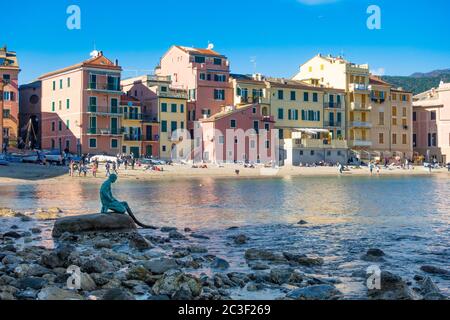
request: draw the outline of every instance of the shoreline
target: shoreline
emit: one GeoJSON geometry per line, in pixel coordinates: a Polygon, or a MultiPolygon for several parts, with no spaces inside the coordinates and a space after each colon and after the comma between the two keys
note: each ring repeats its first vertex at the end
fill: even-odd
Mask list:
{"type": "MultiPolygon", "coordinates": [[[[279,169],[249,168],[245,168],[241,165],[226,165],[220,168],[217,166],[210,166],[206,169],[194,169],[188,166],[176,165],[172,166],[163,166],[164,172],[146,171],[142,168],[137,168],[134,170],[130,170],[119,169],[119,177],[120,181],[174,181],[178,180],[212,178],[215,179],[233,179],[237,180],[252,179],[277,179],[301,177],[398,177],[423,176],[442,177],[450,178],[450,173],[446,168],[438,169],[434,169],[430,174],[426,169],[421,166],[417,166],[410,170],[398,168],[389,169],[381,168],[379,175],[375,172],[371,176],[368,168],[351,168],[349,172],[339,173],[337,167],[282,167],[279,169]],[[239,175],[236,174],[236,170],[239,170],[239,175]]],[[[40,165],[30,164],[11,164],[8,166],[0,167],[0,184],[7,184],[16,183],[24,184],[44,182],[68,182],[72,181],[101,182],[105,180],[106,174],[103,166],[100,167],[96,178],[89,172],[86,177],[82,176],[69,177],[68,168],[64,167],[49,166],[45,167],[40,165]]]]}

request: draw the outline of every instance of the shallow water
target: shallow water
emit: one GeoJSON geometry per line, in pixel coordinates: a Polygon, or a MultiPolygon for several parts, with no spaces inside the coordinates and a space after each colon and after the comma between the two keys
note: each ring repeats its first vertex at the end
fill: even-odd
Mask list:
{"type": "MultiPolygon", "coordinates": [[[[319,271],[342,281],[338,286],[348,298],[359,297],[364,289],[362,280],[351,275],[365,270],[370,264],[361,260],[360,256],[369,248],[380,248],[387,254],[386,261],[380,265],[382,269],[388,270],[410,279],[416,274],[420,274],[420,266],[427,264],[449,269],[450,263],[450,179],[439,177],[342,177],[304,178],[294,178],[263,180],[216,180],[211,178],[176,181],[138,182],[120,182],[115,186],[114,193],[117,198],[129,202],[139,218],[147,223],[162,226],[175,226],[181,229],[188,227],[209,236],[211,240],[196,240],[199,244],[206,245],[211,252],[230,261],[232,270],[244,271],[248,268],[243,258],[245,250],[251,247],[267,248],[282,251],[290,250],[323,257],[326,263],[319,271]],[[239,247],[230,243],[229,235],[246,233],[251,239],[248,245],[239,247]],[[296,223],[302,219],[308,221],[308,225],[299,227],[296,223]],[[233,226],[240,226],[240,230],[226,230],[233,226]]],[[[34,210],[38,208],[60,207],[67,214],[94,213],[99,211],[98,196],[99,184],[81,183],[76,179],[70,184],[51,185],[46,183],[12,186],[0,186],[0,207],[6,207],[21,211],[34,210]]],[[[444,293],[450,294],[450,279],[436,276],[433,279],[444,293]]],[[[305,270],[313,274],[319,270],[305,270]]]]}

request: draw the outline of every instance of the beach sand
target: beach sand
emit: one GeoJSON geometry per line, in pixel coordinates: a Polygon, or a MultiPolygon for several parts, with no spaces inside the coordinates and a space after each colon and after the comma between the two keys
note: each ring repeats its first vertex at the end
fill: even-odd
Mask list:
{"type": "MultiPolygon", "coordinates": [[[[136,167],[135,170],[121,168],[119,171],[119,176],[121,180],[136,180],[145,181],[189,179],[210,177],[208,178],[262,179],[273,178],[325,176],[341,176],[336,167],[283,167],[279,169],[264,169],[263,167],[251,168],[245,168],[241,165],[234,165],[230,164],[220,168],[216,165],[208,165],[208,169],[195,169],[188,165],[183,165],[163,166],[164,172],[146,171],[142,168],[136,167]],[[239,175],[236,174],[236,170],[239,170],[239,175]]],[[[68,168],[64,167],[50,166],[44,166],[32,164],[17,164],[15,163],[8,166],[0,166],[0,183],[4,184],[15,183],[31,183],[46,180],[57,183],[77,179],[93,182],[97,181],[102,182],[105,178],[105,173],[104,166],[101,165],[96,178],[92,177],[92,173],[88,172],[87,177],[70,177],[68,173],[68,168]]],[[[430,174],[426,169],[421,166],[417,166],[410,170],[405,170],[400,168],[390,169],[381,168],[379,176],[425,176],[430,174]]],[[[369,168],[350,168],[350,172],[344,172],[343,176],[370,176],[369,168]]],[[[447,169],[432,170],[431,175],[436,176],[449,177],[450,174],[447,169]]],[[[375,170],[373,176],[378,176],[375,170]]]]}

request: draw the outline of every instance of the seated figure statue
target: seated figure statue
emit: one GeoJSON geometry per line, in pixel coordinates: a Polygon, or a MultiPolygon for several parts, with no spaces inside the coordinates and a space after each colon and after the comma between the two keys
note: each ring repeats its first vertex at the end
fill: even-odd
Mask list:
{"type": "Polygon", "coordinates": [[[113,183],[117,181],[117,174],[111,174],[108,179],[108,180],[104,182],[100,190],[100,196],[102,207],[101,213],[106,214],[110,212],[122,214],[126,214],[130,210],[128,204],[125,202],[121,202],[113,197],[111,188],[113,183]]]}

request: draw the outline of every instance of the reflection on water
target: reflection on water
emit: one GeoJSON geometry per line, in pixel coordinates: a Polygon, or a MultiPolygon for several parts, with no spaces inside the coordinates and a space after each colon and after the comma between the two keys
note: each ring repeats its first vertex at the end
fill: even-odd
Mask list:
{"type": "MultiPolygon", "coordinates": [[[[364,270],[368,264],[360,260],[361,254],[371,247],[379,247],[389,255],[383,267],[413,277],[422,264],[430,264],[447,268],[450,257],[450,179],[434,177],[339,177],[313,178],[309,177],[266,180],[217,180],[210,178],[179,181],[137,182],[120,182],[115,185],[114,193],[117,198],[129,202],[139,218],[149,224],[201,230],[211,237],[208,246],[211,252],[227,258],[236,270],[247,267],[242,259],[245,249],[228,245],[230,232],[224,229],[233,226],[242,226],[237,232],[244,232],[252,238],[251,246],[274,249],[279,251],[288,249],[323,256],[327,262],[323,270],[338,276],[345,282],[339,288],[349,294],[360,289],[360,283],[355,287],[354,283],[346,281],[353,272],[364,270]],[[295,224],[302,218],[310,223],[305,227],[299,227],[295,224]]],[[[99,211],[98,183],[81,183],[75,179],[73,183],[53,185],[44,182],[40,184],[11,186],[0,186],[0,207],[7,207],[21,211],[34,210],[38,208],[60,207],[67,214],[94,213],[99,211]]],[[[443,291],[449,293],[449,279],[433,278],[443,291]]]]}

